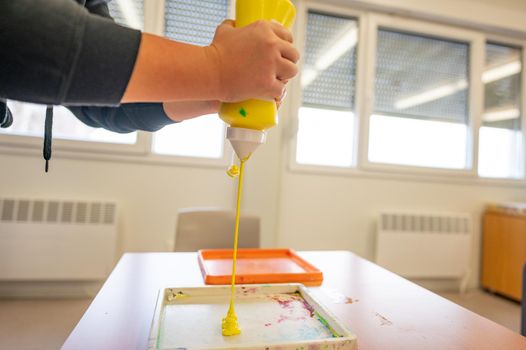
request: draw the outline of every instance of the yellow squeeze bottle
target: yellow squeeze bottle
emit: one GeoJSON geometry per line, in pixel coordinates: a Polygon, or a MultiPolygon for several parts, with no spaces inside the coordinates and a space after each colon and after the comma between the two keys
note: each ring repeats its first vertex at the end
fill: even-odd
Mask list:
{"type": "MultiPolygon", "coordinates": [[[[234,242],[230,305],[226,315],[222,320],[221,328],[223,336],[232,336],[240,334],[240,330],[234,306],[237,249],[239,230],[240,207],[244,167],[245,163],[256,148],[266,140],[266,130],[278,124],[276,102],[252,99],[238,103],[223,103],[220,108],[219,113],[220,118],[228,124],[227,137],[240,161],[240,168],[232,166],[227,173],[231,176],[239,176],[237,193],[236,216],[235,223],[234,242]]],[[[268,20],[274,20],[289,28],[292,24],[295,16],[295,6],[288,0],[236,0],[236,27],[242,27],[261,19],[268,20]]]]}
{"type": "MultiPolygon", "coordinates": [[[[236,103],[222,103],[219,111],[219,115],[222,120],[230,126],[227,129],[227,138],[230,142],[239,159],[247,159],[255,150],[259,145],[265,143],[266,139],[266,130],[278,124],[278,118],[276,105],[275,101],[269,101],[254,99],[248,100],[236,103]]],[[[272,20],[276,21],[290,29],[293,23],[295,15],[295,8],[290,0],[236,0],[236,27],[242,27],[259,20],[272,20]]]]}

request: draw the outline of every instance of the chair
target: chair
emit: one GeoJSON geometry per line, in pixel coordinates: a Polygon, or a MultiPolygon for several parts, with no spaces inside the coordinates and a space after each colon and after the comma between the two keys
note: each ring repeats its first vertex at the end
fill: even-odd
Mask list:
{"type": "MultiPolygon", "coordinates": [[[[176,229],[175,246],[175,251],[195,251],[201,249],[229,249],[233,247],[233,243],[235,223],[235,211],[215,208],[185,208],[179,210],[176,229]]],[[[242,213],[240,219],[239,237],[238,248],[259,248],[260,220],[258,216],[242,213]]]]}
{"type": "Polygon", "coordinates": [[[522,297],[521,308],[522,320],[521,324],[522,324],[521,330],[521,334],[526,337],[526,262],[523,269],[522,284],[522,297]]]}

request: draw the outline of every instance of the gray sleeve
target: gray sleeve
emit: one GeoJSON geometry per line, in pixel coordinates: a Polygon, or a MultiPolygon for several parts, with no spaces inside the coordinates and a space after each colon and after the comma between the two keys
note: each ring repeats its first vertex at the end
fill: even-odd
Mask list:
{"type": "MultiPolygon", "coordinates": [[[[175,123],[166,114],[161,103],[129,103],[114,107],[92,106],[66,106],[77,118],[85,124],[94,127],[99,127],[119,133],[125,133],[140,130],[153,132],[158,130],[167,125],[175,123]]],[[[89,12],[101,16],[112,19],[106,0],[87,0],[85,5],[89,12]]]]}
{"type": "Polygon", "coordinates": [[[0,98],[47,104],[86,105],[98,105],[107,106],[118,105],[128,83],[136,58],[141,38],[140,31],[120,26],[109,19],[90,13],[83,7],[70,0],[0,0],[0,98]]]}
{"type": "Polygon", "coordinates": [[[80,121],[89,126],[94,127],[100,127],[112,131],[120,133],[126,133],[141,130],[153,132],[158,130],[167,125],[175,123],[165,115],[162,103],[131,103],[129,104],[123,104],[118,107],[77,106],[73,107],[69,106],[67,107],[80,121]]]}

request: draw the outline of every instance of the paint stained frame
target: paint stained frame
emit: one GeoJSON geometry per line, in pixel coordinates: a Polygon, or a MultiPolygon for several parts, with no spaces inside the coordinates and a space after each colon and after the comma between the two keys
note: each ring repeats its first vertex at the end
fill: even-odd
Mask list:
{"type": "Polygon", "coordinates": [[[188,350],[207,349],[241,349],[245,350],[266,349],[270,350],[309,349],[327,349],[356,350],[357,337],[346,329],[332,314],[313,298],[308,289],[299,284],[279,284],[277,285],[245,285],[236,286],[236,308],[242,333],[238,336],[226,337],[221,336],[221,319],[225,314],[230,295],[230,287],[165,288],[160,291],[154,316],[149,341],[149,350],[184,349],[188,350]]]}

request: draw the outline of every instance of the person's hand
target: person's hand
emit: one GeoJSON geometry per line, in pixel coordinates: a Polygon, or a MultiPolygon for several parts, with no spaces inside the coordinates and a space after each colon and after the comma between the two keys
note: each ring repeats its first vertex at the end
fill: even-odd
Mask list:
{"type": "MultiPolygon", "coordinates": [[[[168,117],[175,122],[179,122],[201,116],[218,112],[220,105],[220,101],[175,101],[171,102],[163,102],[163,108],[168,117]]],[[[283,100],[286,95],[286,88],[281,97],[276,99],[275,100],[277,108],[279,109],[283,100]]]]}
{"type": "Polygon", "coordinates": [[[299,53],[293,46],[293,38],[291,32],[279,23],[261,20],[241,28],[234,28],[234,21],[227,20],[218,27],[212,44],[206,48],[209,56],[217,70],[222,101],[231,102],[236,102],[252,98],[256,98],[268,100],[279,100],[283,94],[285,82],[294,77],[298,71],[296,63],[299,59],[299,53]]]}
{"type": "Polygon", "coordinates": [[[163,108],[168,117],[172,120],[178,122],[194,118],[200,116],[208,114],[217,113],[220,105],[220,101],[176,101],[172,102],[163,102],[163,108]]]}

